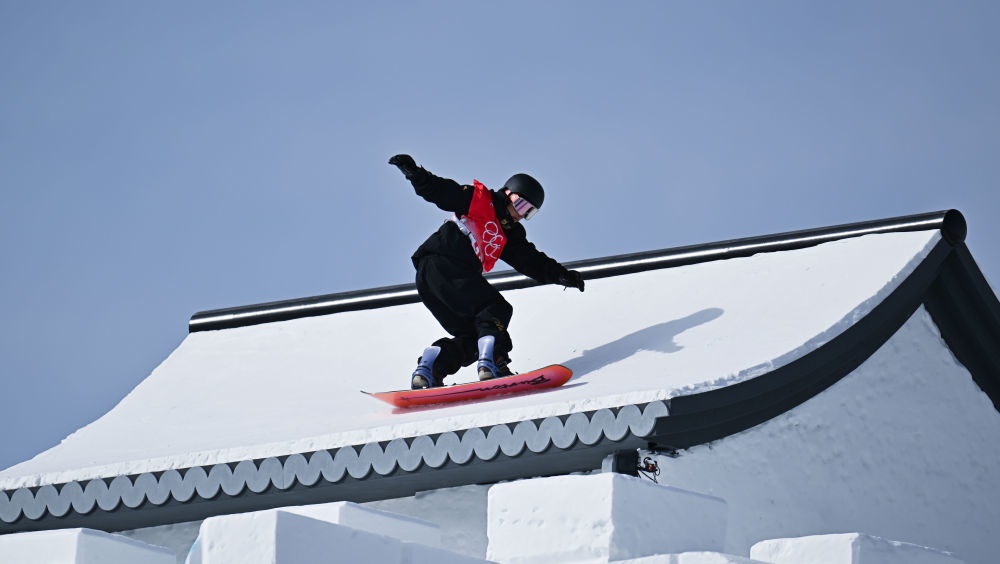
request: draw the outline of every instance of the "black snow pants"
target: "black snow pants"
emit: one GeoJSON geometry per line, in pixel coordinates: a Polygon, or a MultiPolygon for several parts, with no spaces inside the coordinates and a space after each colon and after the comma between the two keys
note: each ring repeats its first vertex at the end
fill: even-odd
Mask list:
{"type": "Polygon", "coordinates": [[[494,359],[506,359],[513,347],[507,328],[514,309],[493,286],[489,284],[480,272],[472,271],[443,255],[425,255],[417,261],[416,287],[421,300],[441,325],[453,337],[440,339],[432,344],[442,348],[434,366],[435,371],[445,376],[453,374],[461,368],[478,361],[478,338],[490,335],[495,336],[494,359]]]}

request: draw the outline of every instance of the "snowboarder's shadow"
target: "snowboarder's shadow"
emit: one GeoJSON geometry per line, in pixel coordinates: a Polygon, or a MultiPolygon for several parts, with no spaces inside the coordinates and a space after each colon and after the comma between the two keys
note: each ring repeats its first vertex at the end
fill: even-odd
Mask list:
{"type": "Polygon", "coordinates": [[[724,310],[719,308],[707,308],[683,318],[657,324],[647,327],[595,348],[583,351],[580,356],[568,360],[562,363],[573,371],[573,380],[607,366],[625,359],[643,350],[670,353],[679,351],[683,348],[674,342],[675,337],[687,330],[712,321],[723,315],[724,310]]]}

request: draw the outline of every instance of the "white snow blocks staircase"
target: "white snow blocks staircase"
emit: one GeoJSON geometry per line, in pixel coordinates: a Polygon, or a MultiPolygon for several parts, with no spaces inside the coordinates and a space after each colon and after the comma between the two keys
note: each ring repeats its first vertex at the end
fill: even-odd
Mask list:
{"type": "MultiPolygon", "coordinates": [[[[560,562],[610,562],[656,555],[674,554],[694,551],[721,552],[725,541],[727,506],[722,499],[666,486],[616,473],[603,473],[592,475],[575,475],[533,479],[495,485],[489,490],[488,513],[488,559],[509,564],[522,564],[560,562]]],[[[684,562],[720,562],[720,560],[688,560],[684,562]]]]}
{"type": "Polygon", "coordinates": [[[751,549],[751,557],[775,564],[962,564],[962,561],[945,552],[912,544],[897,542],[857,533],[811,536],[797,538],[768,540],[755,544],[751,549]]]}
{"type": "Polygon", "coordinates": [[[173,552],[163,548],[150,545],[121,536],[90,529],[65,529],[61,530],[20,533],[0,536],[0,562],[26,564],[175,564],[175,556],[173,552]]]}
{"type": "Polygon", "coordinates": [[[352,503],[340,502],[329,504],[285,508],[209,518],[202,523],[198,538],[187,557],[187,564],[295,564],[315,562],[367,562],[383,564],[469,564],[485,562],[439,548],[441,535],[438,526],[399,515],[362,507],[352,503]]]}

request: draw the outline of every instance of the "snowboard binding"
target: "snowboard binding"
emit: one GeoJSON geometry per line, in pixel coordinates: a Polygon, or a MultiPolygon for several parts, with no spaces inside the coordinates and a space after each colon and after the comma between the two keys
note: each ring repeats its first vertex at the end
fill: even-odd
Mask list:
{"type": "Polygon", "coordinates": [[[510,358],[506,355],[494,360],[494,353],[495,337],[491,336],[485,336],[480,338],[478,342],[479,350],[479,358],[477,366],[477,370],[480,381],[514,375],[515,374],[509,367],[510,358]]]}
{"type": "Polygon", "coordinates": [[[433,365],[441,349],[437,346],[426,347],[423,354],[418,359],[418,364],[411,377],[411,389],[422,389],[434,387],[438,387],[443,385],[443,377],[434,370],[433,365]]]}

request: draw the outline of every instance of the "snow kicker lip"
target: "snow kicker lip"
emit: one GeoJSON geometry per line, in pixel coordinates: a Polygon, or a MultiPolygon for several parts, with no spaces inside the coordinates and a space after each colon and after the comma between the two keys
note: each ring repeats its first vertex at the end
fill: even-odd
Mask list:
{"type": "MultiPolygon", "coordinates": [[[[630,254],[566,263],[567,267],[581,272],[586,280],[651,270],[749,256],[759,253],[803,248],[841,239],[877,233],[939,229],[948,242],[959,245],[967,235],[967,225],[963,215],[957,209],[936,212],[726,241],[630,254]]],[[[189,322],[189,332],[226,329],[335,313],[378,308],[420,302],[414,284],[405,284],[371,289],[199,312],[193,315],[189,322]]],[[[512,270],[488,275],[487,279],[500,290],[512,290],[538,285],[534,281],[512,270]]]]}
{"type": "Polygon", "coordinates": [[[650,403],[495,426],[360,445],[269,458],[135,475],[0,491],[0,533],[84,526],[114,531],[203,518],[223,512],[247,511],[277,506],[340,500],[364,500],[405,495],[440,485],[439,473],[465,476],[458,482],[475,483],[517,474],[530,475],[555,469],[597,466],[606,454],[627,446],[644,446],[658,419],[668,415],[667,402],[659,401],[650,403]],[[473,473],[460,470],[475,464],[473,473]],[[509,464],[492,464],[500,457],[509,464]]]}

